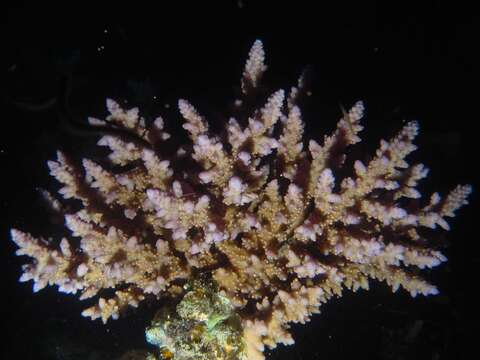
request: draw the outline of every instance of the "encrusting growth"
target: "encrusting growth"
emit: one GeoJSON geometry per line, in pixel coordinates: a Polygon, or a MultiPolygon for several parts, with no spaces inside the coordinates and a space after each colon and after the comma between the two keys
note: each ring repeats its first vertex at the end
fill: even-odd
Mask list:
{"type": "MultiPolygon", "coordinates": [[[[409,165],[405,159],[417,147],[412,143],[418,131],[418,122],[409,122],[389,141],[382,140],[374,157],[367,163],[354,161],[352,176],[337,180],[337,170],[345,165],[345,149],[359,142],[364,105],[359,101],[340,119],[334,132],[320,142],[304,140],[304,125],[298,99],[305,93],[304,78],[288,91],[280,89],[266,98],[263,105],[243,117],[231,117],[226,125],[225,136],[210,133],[207,121],[187,100],[179,100],[178,107],[192,144],[181,148],[171,157],[162,156],[162,144],[172,140],[160,116],[151,122],[141,116],[137,108],[126,110],[113,100],[106,100],[109,114],[105,120],[89,118],[91,126],[107,126],[127,132],[143,141],[132,142],[115,132],[100,139],[98,145],[111,149],[107,160],[101,164],[85,159],[80,162],[58,151],[57,161],[49,161],[50,174],[62,184],[59,194],[66,200],[77,201],[77,211],[65,213],[65,224],[72,236],[55,241],[38,238],[15,229],[11,231],[12,239],[18,246],[17,255],[28,255],[33,261],[24,266],[20,281],[34,280],[34,291],[57,284],[59,291],[80,295],[81,300],[97,296],[102,289],[113,289],[111,298],[99,297],[97,304],[83,311],[84,316],[101,320],[116,319],[130,306],[137,307],[146,297],[181,299],[185,294],[186,284],[205,274],[214,281],[221,296],[231,303],[241,322],[247,359],[262,359],[265,346],[272,348],[278,343],[293,344],[288,323],[306,323],[330,297],[341,295],[343,289],[368,289],[368,278],[384,281],[395,291],[401,286],[413,296],[438,294],[437,288],[406,269],[407,267],[432,268],[445,261],[445,256],[425,240],[423,228],[450,229],[446,219],[467,202],[471,189],[470,185],[459,185],[443,198],[435,192],[423,206],[408,206],[405,200],[421,198],[416,184],[429,172],[422,164],[409,165]]],[[[242,98],[234,102],[240,110],[257,93],[266,67],[263,44],[257,39],[250,51],[241,82],[242,98]]],[[[62,211],[61,201],[46,193],[55,208],[62,211]]]]}

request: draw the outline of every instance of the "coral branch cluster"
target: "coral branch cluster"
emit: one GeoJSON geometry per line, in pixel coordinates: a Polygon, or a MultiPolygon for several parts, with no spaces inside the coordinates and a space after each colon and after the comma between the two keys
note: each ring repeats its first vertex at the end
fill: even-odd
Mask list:
{"type": "MultiPolygon", "coordinates": [[[[417,122],[409,122],[391,140],[382,140],[376,153],[369,162],[355,161],[349,177],[346,168],[346,148],[359,142],[365,105],[359,101],[340,119],[334,132],[320,142],[304,140],[304,125],[298,102],[306,92],[303,77],[288,91],[281,89],[266,97],[262,106],[248,110],[253,97],[261,96],[260,83],[266,68],[262,42],[256,41],[250,51],[241,82],[242,96],[234,102],[240,115],[230,117],[223,134],[212,134],[205,118],[186,100],[179,100],[178,107],[192,144],[180,147],[173,156],[166,157],[161,150],[172,141],[161,117],[149,120],[141,116],[137,108],[125,110],[113,100],[107,100],[108,115],[105,120],[89,118],[91,126],[109,127],[117,131],[102,137],[97,144],[110,149],[109,157],[100,163],[85,159],[80,162],[58,151],[57,160],[48,162],[50,172],[62,185],[58,193],[65,199],[77,200],[77,211],[65,212],[65,224],[72,236],[57,241],[34,237],[18,230],[12,230],[12,239],[19,247],[17,254],[30,256],[34,261],[24,266],[21,281],[34,280],[34,292],[53,284],[62,292],[80,294],[80,300],[98,297],[97,303],[83,312],[85,317],[115,320],[129,306],[137,307],[146,297],[179,299],[185,292],[184,284],[201,274],[210,274],[222,295],[229,299],[241,318],[248,359],[262,359],[265,345],[272,348],[278,343],[293,344],[288,323],[305,323],[330,297],[342,295],[342,289],[368,289],[370,278],[386,282],[395,291],[401,286],[413,296],[437,294],[437,289],[409,269],[434,267],[447,260],[425,237],[425,228],[449,228],[446,218],[454,216],[456,210],[466,203],[471,187],[467,185],[458,186],[442,199],[436,192],[422,206],[416,185],[429,171],[421,164],[408,165],[406,157],[417,148],[412,142],[419,131],[417,122]]],[[[64,203],[49,194],[53,207],[61,211],[64,203]]]]}

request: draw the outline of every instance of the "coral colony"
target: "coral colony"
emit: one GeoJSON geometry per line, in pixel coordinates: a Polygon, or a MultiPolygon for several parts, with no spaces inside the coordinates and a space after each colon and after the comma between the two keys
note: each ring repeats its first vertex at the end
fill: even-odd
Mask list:
{"type": "MultiPolygon", "coordinates": [[[[149,122],[134,108],[125,111],[115,100],[107,100],[108,115],[105,120],[90,118],[90,126],[114,129],[99,140],[98,145],[109,148],[110,152],[103,166],[88,159],[79,162],[59,151],[56,161],[48,161],[49,172],[62,184],[59,193],[63,199],[76,202],[78,211],[65,212],[65,224],[72,236],[57,241],[44,239],[13,229],[10,236],[18,246],[17,254],[31,257],[33,261],[24,266],[20,281],[33,280],[35,293],[48,285],[57,285],[60,292],[80,294],[80,300],[98,297],[97,304],[84,310],[82,316],[102,320],[117,319],[129,307],[137,307],[147,298],[167,299],[174,305],[161,310],[147,330],[147,341],[158,346],[157,355],[150,354],[148,358],[199,359],[264,359],[264,348],[295,343],[289,331],[290,323],[306,323],[329,298],[342,295],[343,290],[369,289],[369,278],[386,282],[395,293],[401,287],[412,295],[437,295],[438,289],[413,273],[412,268],[432,268],[447,260],[445,256],[431,246],[425,237],[425,228],[449,230],[446,217],[454,217],[457,210],[466,203],[471,190],[470,185],[459,185],[443,198],[435,192],[421,205],[417,184],[429,171],[421,164],[408,165],[406,157],[417,148],[412,142],[419,131],[417,122],[409,122],[391,140],[381,140],[379,148],[369,162],[354,161],[350,176],[341,175],[347,148],[359,142],[364,105],[359,101],[340,119],[334,132],[319,142],[303,139],[304,126],[298,100],[305,90],[303,77],[290,91],[278,90],[259,100],[260,81],[266,69],[263,45],[257,39],[250,51],[241,82],[242,96],[234,102],[237,110],[245,110],[253,97],[263,103],[245,115],[230,118],[223,134],[212,134],[205,118],[186,100],[178,100],[178,107],[191,142],[167,157],[162,155],[162,146],[171,140],[161,117],[149,122]]],[[[53,208],[63,211],[62,201],[47,193],[53,208]]]]}

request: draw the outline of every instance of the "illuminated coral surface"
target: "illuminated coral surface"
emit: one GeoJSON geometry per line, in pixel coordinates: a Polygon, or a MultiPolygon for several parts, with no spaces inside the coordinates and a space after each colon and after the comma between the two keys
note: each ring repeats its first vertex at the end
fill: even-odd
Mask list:
{"type": "MultiPolygon", "coordinates": [[[[304,125],[298,101],[306,92],[303,77],[288,91],[280,89],[266,97],[262,105],[248,112],[252,104],[261,102],[260,82],[266,69],[263,45],[257,39],[250,51],[241,82],[242,96],[235,101],[236,110],[220,135],[209,131],[208,121],[186,100],[178,100],[178,108],[192,143],[179,147],[173,156],[164,156],[163,148],[172,140],[161,116],[151,120],[142,116],[138,108],[124,109],[112,99],[107,100],[108,116],[104,120],[89,118],[90,125],[106,132],[97,145],[111,149],[108,158],[99,163],[58,152],[56,161],[49,161],[50,173],[61,183],[60,198],[45,192],[53,208],[65,214],[65,224],[72,234],[69,238],[48,240],[13,229],[12,238],[19,248],[16,254],[29,256],[33,260],[24,266],[21,281],[33,280],[35,292],[49,285],[57,285],[60,291],[80,295],[81,300],[98,296],[98,304],[83,311],[84,316],[101,320],[116,319],[130,306],[136,307],[147,298],[168,298],[178,302],[189,292],[186,285],[202,274],[210,276],[218,287],[218,296],[232,306],[238,317],[247,359],[262,359],[265,346],[272,348],[278,343],[290,344],[294,342],[288,330],[291,322],[306,323],[330,297],[341,295],[343,289],[368,289],[370,278],[386,282],[395,291],[401,286],[413,296],[438,294],[437,288],[409,270],[436,267],[447,258],[425,238],[424,228],[449,230],[445,218],[455,216],[455,211],[466,203],[472,187],[460,184],[444,197],[433,192],[424,202],[415,186],[429,171],[421,164],[409,164],[405,159],[417,147],[412,143],[418,131],[418,122],[409,122],[391,139],[382,141],[369,162],[354,161],[351,169],[345,169],[347,148],[359,142],[364,106],[360,101],[344,113],[333,133],[319,141],[303,139],[304,125]],[[76,211],[65,211],[66,200],[78,206],[76,211]],[[98,295],[103,289],[113,289],[112,296],[98,295]]],[[[209,328],[208,321],[201,326],[209,328]]]]}

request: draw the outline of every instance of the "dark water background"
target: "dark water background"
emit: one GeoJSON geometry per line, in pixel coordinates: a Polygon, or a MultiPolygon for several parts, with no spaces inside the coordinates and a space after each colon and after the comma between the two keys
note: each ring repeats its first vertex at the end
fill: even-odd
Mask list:
{"type": "MultiPolygon", "coordinates": [[[[406,120],[418,119],[422,129],[416,143],[421,147],[410,159],[424,162],[431,170],[429,179],[420,187],[427,195],[434,191],[446,192],[458,183],[474,183],[478,162],[478,83],[473,75],[477,66],[478,20],[474,12],[458,4],[427,1],[413,5],[398,1],[387,6],[364,2],[353,4],[341,1],[315,8],[312,1],[263,2],[245,0],[216,2],[198,1],[157,2],[156,6],[135,2],[124,5],[97,2],[8,4],[2,13],[0,87],[2,105],[0,138],[1,190],[1,296],[3,301],[1,323],[4,328],[0,349],[1,359],[41,359],[64,360],[114,359],[128,349],[147,347],[142,332],[155,310],[155,304],[146,304],[126,318],[103,325],[81,317],[80,313],[88,304],[49,288],[33,295],[30,283],[17,283],[24,260],[14,255],[15,247],[9,238],[8,229],[14,227],[40,235],[55,235],[59,230],[45,211],[36,187],[57,188],[49,177],[46,161],[54,158],[56,148],[78,155],[98,156],[94,138],[80,138],[67,133],[60,126],[55,106],[47,106],[59,93],[59,81],[66,76],[72,76],[71,110],[76,118],[83,120],[88,116],[105,116],[105,97],[128,101],[128,105],[140,107],[143,115],[153,117],[160,113],[174,136],[182,136],[180,118],[175,108],[178,97],[187,98],[218,127],[223,123],[227,102],[234,98],[248,50],[256,38],[262,39],[266,48],[269,71],[266,77],[274,89],[281,86],[288,89],[306,64],[314,69],[313,94],[303,108],[308,136],[318,139],[333,128],[340,115],[340,105],[348,107],[361,98],[365,101],[367,109],[360,151],[374,151],[380,139],[392,136],[406,120]]],[[[446,234],[448,263],[426,276],[439,285],[441,296],[411,299],[404,291],[393,295],[385,285],[372,283],[371,292],[349,293],[323,306],[322,312],[307,325],[293,325],[296,346],[276,348],[267,359],[430,359],[434,360],[460,358],[470,334],[466,322],[476,314],[469,306],[479,265],[477,225],[473,222],[478,196],[474,193],[471,205],[450,222],[453,230],[446,234]]]]}

